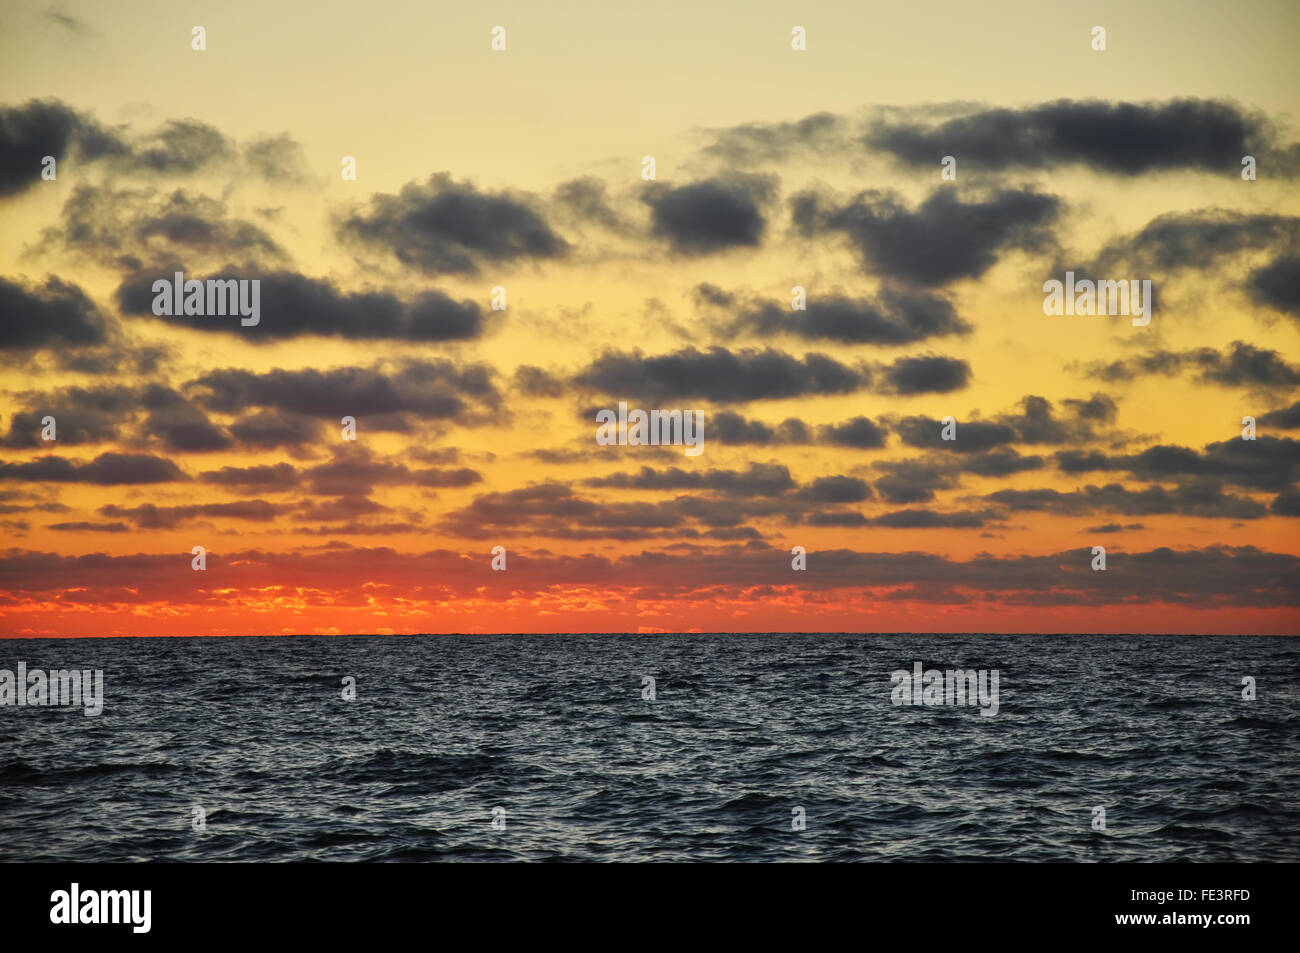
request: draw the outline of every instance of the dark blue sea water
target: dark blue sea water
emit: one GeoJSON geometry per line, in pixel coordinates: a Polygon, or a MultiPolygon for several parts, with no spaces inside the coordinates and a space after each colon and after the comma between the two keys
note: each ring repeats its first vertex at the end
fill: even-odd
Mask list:
{"type": "Polygon", "coordinates": [[[0,707],[0,861],[834,860],[945,861],[1300,861],[1300,641],[1294,638],[1045,636],[611,635],[601,636],[296,637],[108,640],[15,640],[0,642],[0,668],[100,668],[105,674],[105,709],[98,718],[67,708],[0,707]],[[999,671],[999,712],[984,718],[978,708],[893,706],[890,673],[918,661],[928,668],[981,668],[999,671]],[[1256,678],[1257,699],[1242,700],[1242,676],[1256,678]],[[356,701],[342,700],[342,679],[356,678],[356,701]],[[1106,831],[1090,829],[1096,806],[1106,808],[1106,831]],[[655,678],[655,700],[643,700],[643,676],[655,678]],[[793,808],[804,809],[806,830],[792,830],[793,808]],[[206,830],[193,828],[194,807],[205,811],[206,830]],[[503,808],[504,830],[493,830],[493,808],[503,808]]]}

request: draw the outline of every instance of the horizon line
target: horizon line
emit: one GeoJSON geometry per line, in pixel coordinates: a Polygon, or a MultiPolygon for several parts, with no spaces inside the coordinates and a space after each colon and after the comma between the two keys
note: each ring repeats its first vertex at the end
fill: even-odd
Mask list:
{"type": "Polygon", "coordinates": [[[512,637],[585,636],[597,637],[620,636],[642,637],[671,636],[972,636],[997,637],[1133,637],[1156,638],[1186,637],[1227,638],[1300,638],[1300,633],[1221,632],[1217,633],[1187,632],[1087,632],[891,631],[792,631],[778,630],[756,631],[677,631],[637,632],[622,630],[597,632],[503,632],[341,633],[283,633],[171,635],[144,634],[140,635],[0,635],[0,641],[150,639],[326,638],[512,637]]]}

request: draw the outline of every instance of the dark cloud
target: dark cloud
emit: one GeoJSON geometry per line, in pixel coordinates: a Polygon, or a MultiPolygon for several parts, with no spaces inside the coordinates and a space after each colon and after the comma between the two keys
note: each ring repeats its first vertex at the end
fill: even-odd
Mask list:
{"type": "Polygon", "coordinates": [[[999,421],[1013,426],[1020,441],[1029,444],[1060,444],[1068,442],[1079,442],[1094,439],[1095,435],[1090,422],[1094,420],[1108,420],[1113,414],[1114,405],[1109,398],[1095,394],[1092,402],[1075,402],[1066,406],[1075,411],[1076,419],[1072,421],[1055,416],[1051,402],[1041,396],[1029,395],[1020,400],[1020,413],[1000,417],[999,421]]]}
{"type": "Polygon", "coordinates": [[[394,461],[375,459],[371,453],[363,448],[349,448],[345,450],[336,450],[332,461],[312,467],[304,471],[303,476],[309,483],[312,492],[323,495],[368,495],[376,485],[391,485],[409,483],[411,478],[410,470],[403,464],[394,461]]]}
{"type": "MultiPolygon", "coordinates": [[[[805,310],[792,310],[788,303],[754,302],[737,316],[720,324],[720,330],[731,336],[746,334],[769,336],[786,334],[809,340],[827,340],[850,344],[902,345],[938,336],[969,333],[973,328],[956,314],[951,302],[939,296],[922,292],[885,288],[875,300],[834,295],[809,297],[805,310]]],[[[717,300],[716,289],[706,285],[697,290],[697,300],[702,296],[717,300]]],[[[724,303],[734,305],[734,297],[727,295],[724,303]]]]}
{"type": "MultiPolygon", "coordinates": [[[[406,302],[387,292],[341,292],[329,280],[309,278],[292,272],[254,274],[228,269],[207,277],[220,279],[260,279],[260,323],[253,329],[243,327],[240,321],[211,317],[166,317],[158,320],[196,330],[232,334],[255,343],[302,336],[336,337],[353,340],[401,340],[434,342],[478,338],[484,331],[486,317],[478,304],[470,300],[456,301],[438,291],[426,291],[406,302]]],[[[145,271],[125,280],[116,293],[123,313],[153,317],[153,282],[161,278],[170,280],[178,266],[145,271]]]]}
{"type": "Polygon", "coordinates": [[[1194,372],[1198,382],[1228,387],[1243,387],[1260,391],[1291,388],[1300,385],[1300,366],[1291,364],[1277,351],[1257,347],[1242,341],[1234,341],[1225,353],[1208,346],[1184,351],[1154,350],[1135,357],[1091,364],[1084,372],[1091,377],[1112,382],[1125,382],[1149,375],[1174,376],[1186,370],[1194,372]]]}
{"type": "Polygon", "coordinates": [[[642,200],[650,206],[654,234],[668,240],[676,252],[686,254],[706,254],[734,247],[754,247],[759,246],[767,224],[763,209],[775,194],[775,181],[769,177],[734,174],[677,187],[655,184],[646,189],[642,200]]]}
{"type": "Polygon", "coordinates": [[[209,420],[206,414],[168,386],[154,383],[132,387],[117,385],[67,388],[49,393],[27,392],[20,398],[26,409],[15,413],[9,432],[0,443],[11,447],[51,447],[40,436],[42,418],[54,416],[59,444],[75,445],[125,439],[135,443],[150,443],[156,440],[163,448],[172,451],[199,452],[229,449],[234,444],[223,427],[209,420]],[[142,412],[145,416],[142,424],[134,424],[142,412]]]}
{"type": "Polygon", "coordinates": [[[812,442],[811,432],[807,424],[796,418],[788,418],[775,426],[728,411],[707,414],[707,423],[710,432],[709,440],[731,445],[807,444],[812,442]]]}
{"type": "Polygon", "coordinates": [[[581,224],[596,225],[612,230],[623,228],[624,222],[610,204],[605,183],[596,178],[588,176],[563,183],[556,188],[553,201],[563,210],[567,212],[581,224]]]}
{"type": "Polygon", "coordinates": [[[711,142],[703,149],[704,153],[721,159],[732,165],[745,166],[764,162],[785,160],[800,152],[823,155],[842,150],[847,144],[847,124],[842,118],[828,112],[819,112],[793,122],[752,123],[711,131],[711,142]]]}
{"type": "Polygon", "coordinates": [[[127,524],[119,521],[100,523],[85,521],[75,521],[50,524],[46,528],[56,531],[73,532],[103,532],[114,533],[129,532],[130,528],[127,524]]]}
{"type": "Polygon", "coordinates": [[[110,441],[121,437],[123,422],[135,412],[141,397],[139,389],[120,385],[93,387],[70,387],[50,392],[27,392],[20,395],[19,400],[24,409],[14,412],[9,430],[0,441],[0,445],[12,448],[51,447],[49,443],[41,439],[42,419],[46,416],[54,416],[58,445],[81,445],[110,441]]]}
{"type": "MultiPolygon", "coordinates": [[[[1182,353],[1165,350],[1156,350],[1133,358],[1119,359],[1109,362],[1095,362],[1089,365],[1085,372],[1088,377],[1114,383],[1131,381],[1140,376],[1153,375],[1174,376],[1183,368],[1184,357],[1182,353]]],[[[1202,349],[1205,353],[1217,356],[1217,352],[1212,349],[1202,349]]]]}
{"type": "Polygon", "coordinates": [[[1065,450],[1056,452],[1055,459],[1058,467],[1065,473],[1074,474],[1101,470],[1120,469],[1111,465],[1111,459],[1103,453],[1096,451],[1065,450]]]}
{"type": "Polygon", "coordinates": [[[738,303],[738,297],[735,293],[727,291],[709,282],[701,282],[692,289],[692,296],[698,306],[703,307],[722,308],[730,308],[738,303]]]}
{"type": "Polygon", "coordinates": [[[22,350],[54,346],[75,347],[92,346],[106,343],[110,336],[109,320],[79,287],[50,275],[42,286],[25,286],[0,277],[0,350],[22,350]]]}
{"type": "Polygon", "coordinates": [[[934,164],[945,154],[986,169],[1048,168],[1077,163],[1111,174],[1134,175],[1161,169],[1194,169],[1225,175],[1239,170],[1242,155],[1267,151],[1274,138],[1262,119],[1229,102],[1185,98],[1149,103],[1062,100],[1019,109],[989,109],[934,125],[884,121],[876,124],[864,138],[868,146],[887,151],[908,162],[934,164]]]}
{"type": "Polygon", "coordinates": [[[1280,494],[1274,499],[1270,507],[1271,512],[1284,517],[1300,517],[1300,492],[1292,490],[1280,494]]]}
{"type": "Polygon", "coordinates": [[[290,463],[279,463],[274,465],[259,465],[244,467],[225,466],[218,470],[206,471],[199,475],[200,480],[218,485],[246,489],[259,489],[263,491],[283,491],[292,489],[298,486],[300,481],[297,471],[290,463]]]}
{"type": "Polygon", "coordinates": [[[1272,247],[1296,233],[1300,218],[1264,213],[1251,213],[1212,208],[1162,214],[1134,234],[1106,245],[1086,270],[1094,274],[1110,274],[1121,268],[1130,268],[1145,273],[1186,269],[1207,270],[1214,268],[1220,259],[1248,251],[1272,247]]]}
{"type": "Polygon", "coordinates": [[[412,484],[425,487],[458,488],[472,485],[483,481],[481,474],[470,468],[462,467],[458,468],[428,468],[411,471],[412,484]]]}
{"type": "Polygon", "coordinates": [[[895,425],[895,429],[905,445],[921,448],[932,448],[950,450],[957,453],[975,453],[1012,442],[1018,438],[1015,429],[1008,424],[977,420],[971,421],[956,421],[955,440],[947,441],[942,439],[943,424],[938,420],[914,416],[902,418],[895,425]]]}
{"type": "Polygon", "coordinates": [[[77,183],[62,207],[62,225],[44,230],[41,245],[46,248],[54,244],[107,265],[129,271],[141,267],[141,261],[160,262],[184,257],[219,264],[225,256],[239,255],[250,261],[279,262],[288,258],[282,247],[261,227],[245,220],[231,217],[224,202],[179,188],[165,194],[151,188],[133,189],[77,183]]]}
{"type": "MultiPolygon", "coordinates": [[[[49,155],[60,161],[73,156],[81,167],[102,161],[113,173],[154,177],[161,175],[191,175],[216,167],[231,167],[240,152],[234,141],[212,125],[193,119],[170,119],[151,132],[135,134],[125,127],[107,129],[90,117],[57,100],[32,100],[20,106],[0,106],[0,196],[15,194],[40,181],[43,157],[49,155]]],[[[255,174],[279,184],[302,180],[304,164],[300,147],[286,134],[252,140],[242,148],[245,165],[255,174]]]]}
{"type": "Polygon", "coordinates": [[[978,528],[984,526],[987,521],[997,518],[988,511],[939,512],[926,509],[897,510],[868,520],[870,525],[883,527],[912,529],[945,528],[949,529],[978,528]]]}
{"type": "Polygon", "coordinates": [[[504,263],[524,259],[546,259],[562,257],[570,248],[532,207],[527,197],[503,193],[478,192],[471,183],[455,183],[447,172],[432,175],[426,183],[407,183],[397,195],[373,194],[366,210],[352,212],[337,224],[341,236],[390,253],[401,262],[430,274],[477,274],[482,265],[504,263]]]}
{"type": "Polygon", "coordinates": [[[826,444],[864,449],[877,449],[885,446],[887,431],[867,417],[860,416],[838,424],[824,425],[818,429],[819,441],[826,444]]]}
{"type": "Polygon", "coordinates": [[[301,146],[287,134],[282,133],[278,135],[259,138],[245,144],[242,151],[244,160],[256,173],[269,182],[280,185],[301,183],[307,179],[307,164],[301,146]]]}
{"type": "Polygon", "coordinates": [[[144,402],[149,409],[143,428],[145,436],[158,438],[167,450],[184,452],[210,452],[230,449],[233,445],[233,440],[224,428],[212,422],[205,413],[169,387],[155,385],[145,389],[144,402]]]}
{"type": "Polygon", "coordinates": [[[1140,480],[1155,481],[1189,478],[1205,478],[1232,485],[1264,490],[1282,490],[1300,479],[1300,441],[1285,437],[1261,436],[1254,440],[1235,439],[1210,443],[1201,451],[1178,445],[1156,445],[1136,454],[1104,456],[1098,453],[1082,456],[1068,451],[1058,455],[1058,462],[1063,470],[1074,473],[1096,470],[1126,471],[1140,480]]]}
{"type": "MultiPolygon", "coordinates": [[[[771,498],[699,497],[683,495],[657,505],[667,514],[673,514],[685,520],[693,520],[706,527],[733,530],[737,533],[744,533],[748,528],[743,525],[747,520],[759,517],[777,516],[787,520],[802,514],[803,506],[783,498],[771,498]]],[[[695,535],[696,529],[682,527],[673,529],[672,535],[695,535]]],[[[650,504],[634,503],[625,505],[640,508],[650,504]]]]}
{"type": "Polygon", "coordinates": [[[1001,252],[1009,249],[1036,250],[1051,243],[1049,228],[1061,210],[1060,199],[1032,191],[1007,189],[995,192],[986,199],[963,203],[952,189],[935,190],[913,212],[897,196],[879,191],[864,191],[845,204],[807,191],[792,199],[793,222],[806,237],[835,232],[845,235],[861,256],[864,271],[924,286],[943,285],[960,279],[979,277],[996,263],[1001,252]]]}
{"type": "Polygon", "coordinates": [[[562,397],[566,391],[566,386],[563,380],[542,368],[530,365],[521,365],[516,370],[514,376],[515,385],[525,396],[555,398],[562,397]]]}
{"type": "Polygon", "coordinates": [[[466,507],[447,514],[442,521],[443,529],[472,538],[490,537],[506,529],[561,538],[585,539],[595,538],[638,539],[651,537],[659,530],[683,526],[685,518],[672,503],[620,503],[602,504],[576,496],[568,485],[550,482],[505,492],[493,492],[478,496],[466,507]]]}
{"type": "Polygon", "coordinates": [[[838,475],[818,478],[798,491],[797,498],[815,503],[831,504],[860,502],[871,499],[874,495],[870,485],[862,479],[846,476],[838,475]]]}
{"type": "Polygon", "coordinates": [[[962,473],[988,477],[1000,477],[1043,468],[1044,462],[1040,456],[1022,456],[1012,449],[998,449],[954,457],[933,457],[916,460],[880,461],[873,464],[873,469],[884,474],[875,480],[875,487],[888,502],[903,504],[927,502],[933,499],[937,491],[956,488],[962,473]]]}
{"type": "MultiPolygon", "coordinates": [[[[454,419],[466,424],[483,422],[482,408],[495,410],[500,404],[491,369],[482,364],[459,365],[443,360],[422,361],[410,360],[387,368],[383,366],[291,370],[275,369],[261,374],[232,367],[211,371],[191,382],[195,402],[216,412],[235,413],[257,407],[337,422],[344,416],[355,416],[361,427],[363,415],[411,412],[435,419],[454,419]]],[[[248,431],[237,427],[231,429],[244,440],[248,431]]]]}
{"type": "Polygon", "coordinates": [[[1300,429],[1300,400],[1288,407],[1260,415],[1256,423],[1260,426],[1271,426],[1283,429],[1300,429]]]}
{"type": "Polygon", "coordinates": [[[903,396],[926,393],[948,393],[964,388],[969,384],[971,372],[969,364],[964,360],[938,356],[900,358],[884,369],[882,390],[886,393],[895,393],[903,396]]]}
{"type": "Polygon", "coordinates": [[[1118,413],[1118,405],[1110,396],[1100,393],[1094,393],[1091,397],[1085,400],[1067,398],[1062,402],[1070,412],[1080,419],[1102,423],[1114,423],[1118,413]]]}
{"type": "Polygon", "coordinates": [[[803,360],[780,351],[748,349],[734,352],[715,345],[704,352],[690,347],[665,355],[650,357],[634,352],[607,351],[572,379],[577,386],[606,394],[650,400],[699,399],[722,401],[744,401],[785,398],[814,394],[842,394],[861,389],[869,383],[869,374],[860,369],[853,369],[821,354],[806,354],[803,360]]]}
{"type": "Polygon", "coordinates": [[[319,421],[299,414],[287,413],[276,410],[263,410],[239,419],[230,425],[229,431],[237,441],[246,446],[261,449],[268,449],[276,447],[299,447],[317,442],[321,441],[322,425],[319,421]]]}
{"type": "Polygon", "coordinates": [[[211,422],[201,410],[185,403],[181,403],[174,406],[152,412],[146,420],[145,427],[147,434],[159,437],[164,448],[171,451],[188,452],[212,452],[226,450],[233,446],[233,442],[225,429],[211,422]]]}
{"type": "Polygon", "coordinates": [[[1252,272],[1248,280],[1248,288],[1255,302],[1300,318],[1300,257],[1285,254],[1269,264],[1252,272]]]}
{"type": "MultiPolygon", "coordinates": [[[[212,254],[226,254],[233,251],[250,251],[273,258],[284,258],[283,250],[260,228],[246,221],[228,221],[224,204],[204,196],[193,196],[178,188],[129,225],[138,241],[144,244],[155,238],[163,239],[166,249],[195,250],[212,254]]],[[[68,201],[69,205],[93,203],[87,197],[94,187],[78,186],[68,201]]],[[[103,241],[102,232],[94,237],[103,241]]],[[[65,205],[65,217],[69,211],[65,205]]],[[[105,200],[101,192],[100,201],[105,200]]]]}
{"type": "Polygon", "coordinates": [[[1266,489],[1282,489],[1300,477],[1300,442],[1287,438],[1264,437],[1251,441],[1236,439],[1208,444],[1203,454],[1182,446],[1162,445],[1149,448],[1134,456],[1123,458],[1122,463],[1132,473],[1141,479],[1158,480],[1179,477],[1211,476],[1231,484],[1266,489]]]}
{"type": "Polygon", "coordinates": [[[163,174],[188,174],[196,172],[207,166],[230,160],[235,154],[234,144],[222,132],[212,125],[194,119],[166,120],[158,130],[134,144],[134,154],[130,162],[137,170],[163,174]]]}
{"type": "MultiPolygon", "coordinates": [[[[10,514],[30,512],[61,513],[69,512],[71,508],[63,504],[55,502],[46,502],[19,504],[6,502],[0,502],[0,514],[10,514]]],[[[23,499],[39,499],[37,495],[17,490],[0,490],[0,501],[23,499]]]]}
{"type": "Polygon", "coordinates": [[[32,482],[51,482],[88,483],[100,485],[130,485],[180,481],[187,479],[173,461],[148,454],[103,453],[88,462],[73,460],[56,456],[47,456],[23,463],[0,462],[0,480],[18,480],[32,482]]]}
{"type": "Polygon", "coordinates": [[[1022,456],[1013,449],[1002,449],[970,455],[955,462],[958,469],[981,476],[1004,477],[1016,473],[1040,469],[1044,466],[1044,459],[1038,455],[1022,456]]]}
{"type": "Polygon", "coordinates": [[[124,151],[125,147],[110,134],[105,132],[91,119],[55,100],[31,100],[21,106],[0,106],[0,197],[17,194],[41,180],[44,156],[53,156],[59,163],[67,156],[74,153],[84,158],[124,151]]]}
{"type": "MultiPolygon", "coordinates": [[[[758,539],[759,532],[743,523],[755,517],[775,516],[788,521],[800,518],[804,505],[785,497],[683,496],[661,501],[600,502],[577,496],[569,485],[550,482],[505,492],[496,492],[478,495],[470,505],[446,514],[440,526],[441,530],[474,539],[497,539],[505,531],[517,537],[531,535],[576,540],[698,539],[706,537],[722,539],[758,539]]],[[[674,474],[665,474],[670,483],[674,474]]]]}
{"type": "Polygon", "coordinates": [[[333,458],[330,462],[314,466],[303,471],[302,476],[313,493],[324,495],[366,496],[378,485],[414,485],[428,487],[462,487],[482,482],[481,474],[469,468],[446,469],[440,468],[412,469],[397,461],[379,458],[363,446],[352,444],[333,450],[333,458]]]}
{"type": "Polygon", "coordinates": [[[682,489],[703,490],[738,496],[778,496],[796,486],[787,467],[780,464],[764,464],[750,463],[746,471],[713,469],[689,471],[674,467],[657,470],[648,466],[635,473],[617,473],[584,481],[586,486],[653,490],[678,490],[682,489]]]}
{"type": "Polygon", "coordinates": [[[904,504],[927,502],[933,499],[938,490],[951,489],[958,485],[954,470],[942,463],[930,461],[906,460],[902,461],[878,461],[873,468],[885,474],[875,480],[875,488],[889,503],[904,504]]]}
{"type": "MultiPolygon", "coordinates": [[[[59,369],[97,376],[126,375],[145,378],[156,376],[180,350],[172,345],[146,345],[133,343],[113,332],[107,345],[71,348],[56,348],[46,354],[59,369]]],[[[8,357],[15,364],[20,358],[16,352],[8,357]]],[[[111,331],[116,332],[119,326],[114,322],[109,325],[111,331]]]]}
{"type": "Polygon", "coordinates": [[[51,407],[48,411],[21,411],[13,414],[9,430],[0,439],[0,445],[9,448],[49,448],[52,444],[42,439],[43,421],[46,416],[54,416],[56,423],[57,444],[72,446],[105,442],[115,438],[119,431],[119,420],[114,415],[98,412],[83,415],[69,414],[61,408],[51,407]]]}
{"type": "MultiPolygon", "coordinates": [[[[1118,409],[1113,399],[1106,395],[1098,393],[1085,400],[1067,398],[1064,402],[1066,416],[1057,416],[1050,401],[1038,395],[1027,395],[1018,403],[1018,412],[1001,414],[990,420],[956,421],[954,441],[942,440],[943,424],[938,420],[921,417],[906,417],[898,420],[893,426],[906,445],[930,449],[939,449],[959,454],[975,454],[1012,443],[1043,444],[1086,443],[1100,438],[1104,427],[1114,422],[1118,409]]],[[[994,475],[999,467],[1015,462],[1010,455],[988,458],[985,463],[989,475],[994,475]]],[[[1038,458],[1023,458],[1039,462],[1023,468],[1032,469],[1042,464],[1038,458]]]]}
{"type": "Polygon", "coordinates": [[[809,514],[806,519],[807,524],[813,526],[843,528],[856,528],[870,525],[867,519],[861,512],[851,511],[829,511],[809,514]]]}
{"type": "Polygon", "coordinates": [[[162,506],[149,503],[131,507],[110,504],[99,507],[98,513],[107,517],[127,519],[140,529],[172,529],[198,518],[208,517],[243,520],[255,522],[270,522],[279,516],[291,511],[292,507],[288,504],[277,504],[259,499],[233,502],[162,506]]]}
{"type": "Polygon", "coordinates": [[[1266,516],[1266,507],[1251,499],[1225,494],[1221,486],[1209,483],[1196,483],[1181,485],[1172,490],[1157,485],[1134,491],[1114,482],[1103,487],[1090,485],[1071,492],[1064,492],[1053,489],[1003,490],[988,494],[984,499],[1016,511],[1048,512],[1064,515],[1083,515],[1110,511],[1132,516],[1171,514],[1203,518],[1256,519],[1266,516]]]}
{"type": "Polygon", "coordinates": [[[1275,351],[1259,348],[1237,341],[1226,356],[1207,348],[1190,353],[1190,361],[1197,368],[1199,381],[1226,386],[1241,386],[1262,389],[1293,387],[1300,383],[1300,367],[1290,364],[1275,351]]]}

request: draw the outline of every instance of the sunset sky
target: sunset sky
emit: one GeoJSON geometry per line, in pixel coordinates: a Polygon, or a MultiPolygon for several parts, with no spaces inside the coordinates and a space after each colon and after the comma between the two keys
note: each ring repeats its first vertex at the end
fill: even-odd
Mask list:
{"type": "Polygon", "coordinates": [[[0,636],[477,632],[892,631],[1291,633],[1300,631],[1300,263],[1300,6],[1293,2],[870,4],[840,2],[652,3],[26,3],[0,8],[0,461],[0,636]],[[262,281],[259,325],[228,316],[153,316],[151,284],[176,272],[262,281]],[[596,445],[596,410],[628,406],[704,411],[704,449],[596,445]],[[1153,282],[1155,317],[1045,315],[1043,282],[1078,277],[1153,282]],[[956,441],[939,439],[944,416],[956,418],[956,441]],[[1093,572],[1093,546],[1106,547],[1107,570],[1093,572]],[[193,546],[207,549],[206,571],[191,569],[193,546]],[[342,439],[341,417],[356,418],[356,441],[342,439]],[[1242,440],[1243,416],[1256,418],[1257,440],[1242,440]],[[791,309],[793,287],[806,288],[807,310],[791,309]],[[491,569],[494,546],[506,548],[507,570],[491,569]]]}

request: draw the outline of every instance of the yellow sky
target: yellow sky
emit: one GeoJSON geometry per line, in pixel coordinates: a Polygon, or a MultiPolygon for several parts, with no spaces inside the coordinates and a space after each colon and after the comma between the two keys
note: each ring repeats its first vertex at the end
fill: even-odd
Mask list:
{"type": "MultiPolygon", "coordinates": [[[[1012,107],[1066,98],[1142,102],[1189,96],[1233,100],[1286,125],[1299,116],[1294,44],[1300,32],[1300,5],[1293,2],[987,3],[964,5],[857,3],[319,3],[268,7],[268,3],[66,2],[56,8],[83,27],[56,24],[48,3],[10,2],[0,14],[0,75],[6,104],[54,97],[109,124],[141,132],[175,118],[198,118],[240,142],[286,132],[302,147],[309,183],[276,187],[228,171],[138,183],[163,191],[179,187],[223,199],[230,216],[258,221],[287,249],[294,269],[345,288],[437,289],[487,305],[492,285],[508,287],[510,308],[482,340],[395,348],[391,341],[291,340],[264,346],[144,320],[131,323],[140,340],[175,347],[177,381],[213,368],[324,368],[418,354],[488,362],[507,380],[520,363],[571,375],[605,348],[660,353],[711,342],[687,333],[701,321],[690,290],[703,281],[784,301],[795,283],[817,295],[871,296],[880,286],[846,243],[803,241],[778,212],[762,247],[698,257],[646,254],[642,240],[555,222],[577,251],[567,260],[486,269],[475,277],[422,275],[340,245],[333,226],[342,212],[443,170],[478,187],[547,196],[563,181],[594,174],[623,207],[639,212],[640,158],[655,155],[660,181],[677,186],[726,167],[701,154],[709,129],[796,120],[821,111],[856,118],[877,107],[966,102],[1012,107]],[[343,155],[357,157],[358,181],[339,180],[343,155]],[[508,50],[491,52],[489,30],[506,26],[508,50]],[[791,52],[790,30],[807,27],[808,51],[791,52]],[[1107,51],[1090,49],[1089,30],[1106,27],[1107,51]],[[189,47],[195,24],[206,28],[206,52],[189,47]]],[[[1224,292],[1224,275],[1191,275],[1171,289],[1152,327],[1042,315],[1042,259],[1011,252],[980,279],[953,283],[950,294],[976,332],[897,348],[852,347],[790,339],[766,342],[795,354],[822,351],[848,363],[935,352],[969,361],[974,374],[968,390],[901,399],[880,394],[763,401],[738,410],[772,423],[792,415],[820,425],[859,415],[997,416],[1031,393],[1059,402],[1106,389],[1081,369],[1151,348],[1224,347],[1239,339],[1292,357],[1300,355],[1295,321],[1263,319],[1241,296],[1224,292]]],[[[1126,178],[1069,168],[1011,173],[1010,179],[1067,201],[1056,235],[1079,261],[1162,214],[1214,207],[1295,214],[1300,210],[1293,183],[1265,173],[1255,183],[1196,172],[1126,178]]],[[[443,512],[544,477],[580,478],[635,466],[603,459],[541,472],[518,461],[525,450],[589,442],[591,426],[575,418],[578,398],[513,403],[515,421],[485,428],[454,428],[443,436],[488,476],[486,485],[427,493],[408,486],[378,489],[377,500],[443,512]]],[[[1259,395],[1151,375],[1125,386],[1115,429],[1133,437],[1198,447],[1237,435],[1242,415],[1274,409],[1259,395]]],[[[112,269],[37,245],[87,171],[68,161],[57,179],[7,202],[0,238],[0,274],[37,280],[51,272],[75,281],[107,305],[121,277],[112,269]]],[[[939,184],[939,166],[915,168],[866,152],[857,157],[797,155],[770,168],[781,177],[778,210],[800,188],[893,190],[915,205],[939,184]]],[[[1076,544],[1079,526],[1109,520],[1018,513],[994,541],[976,532],[896,531],[848,538],[868,548],[969,556],[994,546],[1005,555],[1076,544]]],[[[868,461],[909,456],[898,446],[870,458],[823,446],[784,451],[715,445],[701,467],[742,469],[753,459],[787,461],[800,480],[867,470],[868,461]]],[[[1198,546],[1237,538],[1226,522],[1151,517],[1129,545],[1198,546]]],[[[949,503],[988,492],[1100,481],[1032,471],[1005,478],[968,477],[949,503]]],[[[1278,552],[1300,552],[1289,523],[1274,518],[1249,525],[1250,542],[1278,552]]],[[[196,457],[189,470],[279,462],[284,453],[238,451],[196,457]]],[[[114,500],[178,503],[193,495],[187,486],[125,488],[114,500]]],[[[57,382],[34,366],[4,371],[7,391],[48,388],[57,382]]],[[[85,485],[64,487],[60,500],[93,512],[104,491],[85,485]]],[[[846,544],[844,530],[800,527],[800,540],[826,548],[846,544]]],[[[97,552],[135,553],[141,541],[133,535],[93,537],[97,552]]],[[[150,546],[188,549],[191,528],[151,533],[150,546]]],[[[240,540],[275,544],[283,528],[239,526],[240,540]]],[[[368,434],[375,453],[402,454],[404,437],[368,434]]],[[[982,183],[980,169],[961,166],[962,185],[982,183]]],[[[592,549],[628,550],[640,545],[601,542],[592,549]]],[[[417,531],[392,545],[421,546],[417,531]]]]}

